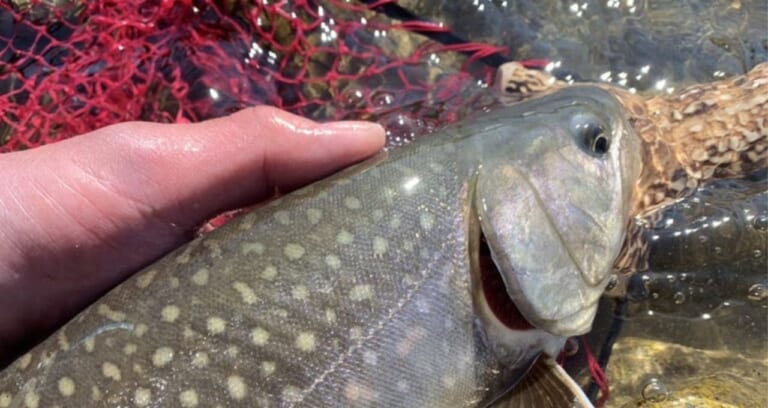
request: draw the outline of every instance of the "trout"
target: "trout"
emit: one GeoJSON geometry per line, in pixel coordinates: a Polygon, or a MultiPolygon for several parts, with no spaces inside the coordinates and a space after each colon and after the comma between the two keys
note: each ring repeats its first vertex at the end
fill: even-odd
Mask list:
{"type": "Polygon", "coordinates": [[[635,185],[641,173],[640,141],[615,97],[596,86],[574,86],[523,102],[485,112],[397,150],[382,153],[323,180],[275,200],[182,247],[122,283],[0,374],[0,407],[166,407],[298,406],[315,407],[467,407],[492,405],[498,398],[541,406],[546,400],[554,406],[590,406],[576,384],[553,362],[568,336],[587,333],[623,242],[635,185]]]}

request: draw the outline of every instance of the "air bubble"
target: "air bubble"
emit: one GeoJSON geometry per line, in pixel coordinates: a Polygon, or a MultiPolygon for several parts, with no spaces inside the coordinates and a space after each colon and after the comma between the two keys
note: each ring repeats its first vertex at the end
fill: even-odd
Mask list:
{"type": "Polygon", "coordinates": [[[641,393],[643,400],[647,402],[656,403],[665,401],[669,395],[669,391],[666,385],[657,378],[651,378],[643,387],[641,393]]]}
{"type": "Polygon", "coordinates": [[[768,299],[768,289],[765,284],[758,283],[751,286],[748,290],[748,299],[754,301],[760,301],[768,299]]]}
{"type": "Polygon", "coordinates": [[[685,302],[685,294],[681,292],[676,292],[673,296],[673,300],[675,304],[679,305],[685,302]]]}
{"type": "Polygon", "coordinates": [[[350,88],[342,95],[341,102],[344,107],[350,109],[361,107],[363,107],[365,103],[364,94],[362,90],[354,88],[350,88]]]}
{"type": "Polygon", "coordinates": [[[383,107],[391,105],[394,101],[395,97],[393,93],[384,91],[380,91],[373,94],[371,98],[372,104],[377,107],[383,107]]]}
{"type": "Polygon", "coordinates": [[[758,249],[757,249],[753,251],[753,255],[754,257],[759,259],[762,255],[762,251],[758,249]]]}
{"type": "Polygon", "coordinates": [[[768,231],[768,214],[761,214],[753,219],[753,225],[756,230],[763,231],[768,231]]]}

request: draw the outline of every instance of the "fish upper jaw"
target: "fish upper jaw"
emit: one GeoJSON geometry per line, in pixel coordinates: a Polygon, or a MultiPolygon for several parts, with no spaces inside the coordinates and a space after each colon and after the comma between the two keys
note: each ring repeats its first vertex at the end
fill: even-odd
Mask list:
{"type": "MultiPolygon", "coordinates": [[[[581,257],[574,255],[573,242],[565,242],[555,213],[545,205],[535,186],[515,168],[508,167],[500,171],[506,180],[508,195],[500,196],[479,211],[482,233],[487,239],[494,265],[501,275],[507,296],[514,302],[519,311],[532,326],[558,336],[572,336],[584,334],[590,330],[600,296],[609,280],[610,269],[604,270],[598,264],[589,264],[594,273],[599,267],[602,275],[592,283],[582,269],[583,265],[581,257]]],[[[615,250],[602,248],[603,252],[618,252],[618,246],[615,250]]],[[[606,263],[608,269],[611,263],[606,263]]]]}

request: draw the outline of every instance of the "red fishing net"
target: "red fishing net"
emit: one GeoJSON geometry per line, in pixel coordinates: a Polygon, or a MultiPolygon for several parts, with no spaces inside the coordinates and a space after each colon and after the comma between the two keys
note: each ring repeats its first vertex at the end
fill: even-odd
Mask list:
{"type": "Polygon", "coordinates": [[[370,119],[382,121],[390,129],[390,146],[410,138],[415,129],[426,130],[455,119],[470,98],[489,81],[492,68],[471,62],[502,50],[489,45],[468,43],[447,45],[433,42],[413,32],[445,32],[449,28],[431,23],[393,20],[376,11],[392,1],[379,1],[372,4],[343,0],[245,1],[181,0],[146,1],[134,0],[57,3],[35,0],[3,2],[0,9],[0,152],[30,148],[69,137],[121,121],[189,122],[215,117],[258,104],[269,104],[315,119],[370,119]]]}

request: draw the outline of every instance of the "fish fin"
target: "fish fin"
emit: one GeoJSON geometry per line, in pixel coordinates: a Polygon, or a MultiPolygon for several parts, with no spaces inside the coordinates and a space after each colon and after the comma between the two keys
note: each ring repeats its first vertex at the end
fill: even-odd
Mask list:
{"type": "Polygon", "coordinates": [[[541,356],[528,373],[514,388],[487,407],[490,408],[595,408],[589,400],[578,385],[551,357],[541,356]]]}

